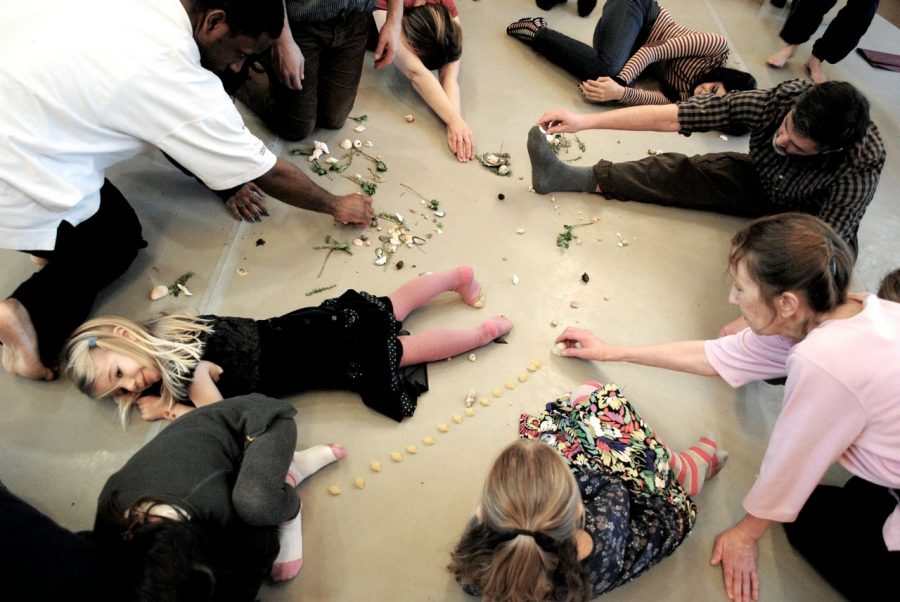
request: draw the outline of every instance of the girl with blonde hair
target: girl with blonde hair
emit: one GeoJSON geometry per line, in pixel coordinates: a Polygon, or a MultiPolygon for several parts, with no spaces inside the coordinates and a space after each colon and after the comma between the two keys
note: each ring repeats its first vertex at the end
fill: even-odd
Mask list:
{"type": "Polygon", "coordinates": [[[168,315],[140,324],[118,317],[93,318],[75,331],[65,347],[66,372],[82,391],[94,398],[112,398],[117,402],[124,425],[130,408],[136,404],[145,420],[174,419],[194,408],[184,402],[200,405],[255,391],[278,397],[313,389],[345,389],[358,393],[366,405],[398,421],[414,413],[418,396],[428,390],[425,363],[447,358],[487,344],[510,331],[513,325],[503,316],[494,316],[473,329],[438,329],[416,335],[402,333],[402,319],[441,293],[455,291],[470,307],[483,307],[484,299],[471,267],[462,266],[412,279],[385,298],[351,290],[316,307],[302,308],[281,317],[259,320],[235,317],[168,315]]]}
{"type": "Polygon", "coordinates": [[[478,508],[453,553],[449,569],[468,593],[481,594],[486,601],[523,602],[586,601],[629,581],[670,554],[693,528],[697,508],[692,500],[707,478],[714,476],[727,459],[727,452],[719,451],[713,435],[704,436],[696,446],[677,454],[664,445],[615,385],[589,382],[549,404],[540,415],[521,415],[520,435],[528,440],[514,442],[501,452],[487,476],[478,508]]]}

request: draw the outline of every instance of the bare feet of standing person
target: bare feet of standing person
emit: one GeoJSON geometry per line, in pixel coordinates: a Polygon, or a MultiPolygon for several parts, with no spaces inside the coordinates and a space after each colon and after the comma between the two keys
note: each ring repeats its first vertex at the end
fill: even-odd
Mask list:
{"type": "Polygon", "coordinates": [[[56,376],[53,370],[43,365],[40,358],[37,340],[37,335],[27,310],[17,299],[9,298],[0,303],[0,343],[2,343],[2,364],[4,369],[11,374],[33,379],[53,380],[56,376]]]}
{"type": "Polygon", "coordinates": [[[771,67],[779,69],[783,68],[786,64],[794,55],[797,49],[797,45],[787,45],[767,58],[767,64],[771,67]]]}
{"type": "Polygon", "coordinates": [[[819,84],[827,82],[828,78],[825,76],[822,68],[823,64],[821,60],[813,55],[811,55],[805,66],[811,80],[815,84],[819,84]]]}

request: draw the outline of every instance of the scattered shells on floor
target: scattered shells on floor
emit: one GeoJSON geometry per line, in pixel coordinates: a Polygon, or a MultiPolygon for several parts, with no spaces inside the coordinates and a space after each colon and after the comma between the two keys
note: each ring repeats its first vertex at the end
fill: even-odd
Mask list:
{"type": "Polygon", "coordinates": [[[341,489],[339,486],[335,485],[330,485],[327,489],[328,493],[334,496],[337,496],[341,494],[341,489]]]}
{"type": "Polygon", "coordinates": [[[405,446],[405,449],[407,453],[412,454],[416,454],[418,451],[416,446],[412,444],[405,446]]]}
{"type": "Polygon", "coordinates": [[[177,288],[183,293],[187,296],[193,296],[193,293],[184,285],[179,282],[180,283],[176,283],[177,288]]]}
{"type": "Polygon", "coordinates": [[[365,131],[366,127],[360,124],[356,126],[352,129],[356,132],[361,132],[365,131]]]}
{"type": "Polygon", "coordinates": [[[340,142],[340,147],[345,150],[349,150],[353,145],[352,141],[349,139],[345,139],[340,142]]]}
{"type": "Polygon", "coordinates": [[[403,457],[401,453],[395,451],[390,453],[390,459],[395,462],[401,462],[403,461],[403,457]]]}
{"type": "Polygon", "coordinates": [[[520,280],[518,275],[514,274],[512,278],[512,284],[514,285],[518,285],[520,280]]]}
{"type": "Polygon", "coordinates": [[[476,413],[475,408],[469,407],[465,408],[464,412],[466,416],[470,417],[474,417],[476,413]]]}
{"type": "Polygon", "coordinates": [[[528,376],[526,373],[522,373],[517,376],[518,380],[523,383],[527,381],[528,380],[528,376]]]}
{"type": "Polygon", "coordinates": [[[475,402],[476,396],[476,392],[474,389],[470,389],[467,393],[465,399],[465,407],[469,408],[473,406],[475,402]]]}
{"type": "Polygon", "coordinates": [[[437,430],[443,433],[445,433],[449,432],[449,426],[445,423],[441,423],[436,426],[437,430]]]}
{"type": "Polygon", "coordinates": [[[724,141],[728,141],[728,136],[724,135],[725,134],[721,134],[720,133],[719,138],[724,141]]]}
{"type": "Polygon", "coordinates": [[[525,228],[518,228],[516,231],[516,233],[520,235],[525,233],[526,232],[525,228]]]}
{"type": "Polygon", "coordinates": [[[557,327],[559,323],[557,320],[553,319],[550,322],[551,327],[557,327]]]}
{"type": "Polygon", "coordinates": [[[377,473],[382,471],[382,465],[380,461],[376,460],[372,460],[369,466],[372,471],[377,473]]]}
{"type": "Polygon", "coordinates": [[[170,291],[168,287],[164,285],[160,285],[155,287],[150,291],[149,296],[150,300],[157,300],[162,298],[168,295],[170,291]]]}
{"type": "Polygon", "coordinates": [[[482,406],[486,407],[491,405],[491,403],[490,399],[486,397],[479,398],[479,402],[482,406]]]}
{"type": "Polygon", "coordinates": [[[429,435],[422,438],[423,443],[428,446],[434,445],[435,441],[433,437],[429,435]]]}
{"type": "Polygon", "coordinates": [[[364,489],[366,485],[366,484],[365,480],[361,477],[358,476],[354,478],[353,482],[353,486],[358,489],[364,489]]]}
{"type": "Polygon", "coordinates": [[[587,283],[590,281],[590,277],[586,272],[582,274],[581,278],[582,282],[587,283]]]}
{"type": "Polygon", "coordinates": [[[530,372],[536,372],[538,369],[537,365],[533,362],[530,362],[527,366],[527,370],[530,372]]]}
{"type": "Polygon", "coordinates": [[[411,123],[415,121],[415,117],[411,114],[406,114],[404,117],[404,118],[407,122],[411,123]]]}
{"type": "Polygon", "coordinates": [[[514,381],[510,380],[506,380],[505,385],[506,389],[511,390],[515,389],[516,385],[514,381]]]}
{"type": "Polygon", "coordinates": [[[499,387],[496,387],[492,389],[492,395],[495,397],[499,398],[503,396],[503,389],[499,387]]]}
{"type": "Polygon", "coordinates": [[[452,418],[455,423],[460,424],[464,421],[462,415],[458,414],[453,414],[452,418]]]}
{"type": "Polygon", "coordinates": [[[468,355],[468,360],[471,362],[475,362],[477,359],[477,357],[475,353],[472,353],[468,355]]]}
{"type": "Polygon", "coordinates": [[[561,342],[554,344],[553,350],[552,350],[555,355],[561,355],[561,353],[566,347],[565,343],[561,342]]]}
{"type": "Polygon", "coordinates": [[[578,301],[573,300],[573,301],[570,302],[570,307],[574,309],[576,309],[580,307],[580,305],[578,301]]]}
{"type": "Polygon", "coordinates": [[[248,270],[245,268],[241,267],[236,269],[236,274],[239,276],[245,276],[248,274],[248,270]]]}

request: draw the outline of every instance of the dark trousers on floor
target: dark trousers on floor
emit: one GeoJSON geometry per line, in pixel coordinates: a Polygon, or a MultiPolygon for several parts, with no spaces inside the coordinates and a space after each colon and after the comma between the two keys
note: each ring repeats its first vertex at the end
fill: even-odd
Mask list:
{"type": "Polygon", "coordinates": [[[852,477],[844,487],[819,486],[814,490],[795,521],[783,525],[789,541],[832,586],[851,601],[872,599],[873,592],[882,591],[883,599],[889,599],[896,594],[895,578],[900,572],[900,552],[887,551],[882,532],[884,522],[897,506],[898,500],[889,488],[876,485],[857,477],[852,477]]]}
{"type": "Polygon", "coordinates": [[[250,73],[248,81],[237,93],[237,97],[258,114],[272,131],[283,138],[294,141],[306,138],[314,128],[338,129],[343,126],[355,102],[365,58],[366,44],[372,18],[370,13],[363,12],[322,22],[302,23],[291,21],[291,31],[305,59],[301,91],[288,89],[281,83],[272,66],[269,54],[261,60],[266,68],[266,74],[250,73]]]}
{"type": "Polygon", "coordinates": [[[749,217],[758,217],[786,210],[771,203],[759,180],[756,170],[749,155],[729,152],[689,156],[675,153],[664,153],[636,161],[617,163],[602,160],[594,166],[595,176],[602,192],[607,197],[749,217]]]}
{"type": "Polygon", "coordinates": [[[659,6],[655,0],[607,0],[594,31],[593,47],[546,27],[539,30],[531,43],[532,48],[555,64],[565,69],[581,81],[602,76],[616,77],[627,61],[646,40],[659,14],[659,6]]]}
{"type": "MultiPolygon", "coordinates": [[[[843,59],[855,48],[873,20],[879,4],[879,0],[848,0],[846,6],[842,8],[831,22],[822,36],[813,45],[812,54],[819,59],[833,64],[843,59]]],[[[794,0],[789,15],[780,33],[781,38],[788,44],[798,45],[808,41],[820,25],[826,13],[833,8],[837,0],[794,0]]]]}
{"type": "Polygon", "coordinates": [[[135,258],[139,249],[146,247],[139,220],[131,207],[117,188],[106,179],[100,193],[100,207],[94,215],[76,227],[65,221],[58,226],[55,248],[52,252],[34,252],[50,261],[16,289],[11,296],[19,301],[28,312],[37,334],[41,359],[45,366],[51,367],[57,365],[59,352],[70,333],[86,319],[98,293],[126,270],[135,258]]]}

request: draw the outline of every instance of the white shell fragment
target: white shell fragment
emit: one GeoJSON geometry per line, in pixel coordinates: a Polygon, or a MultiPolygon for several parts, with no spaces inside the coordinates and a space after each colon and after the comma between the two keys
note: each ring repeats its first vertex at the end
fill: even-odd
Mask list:
{"type": "Polygon", "coordinates": [[[441,210],[436,210],[433,212],[436,217],[441,217],[439,218],[445,217],[446,213],[445,211],[441,210]]]}
{"type": "Polygon", "coordinates": [[[366,127],[360,124],[356,126],[352,129],[356,132],[361,132],[365,131],[366,127]]]}
{"type": "Polygon", "coordinates": [[[377,473],[382,471],[382,465],[380,461],[376,460],[372,460],[369,466],[372,471],[377,473]]]}
{"type": "Polygon", "coordinates": [[[365,480],[361,477],[357,476],[358,477],[354,478],[353,483],[354,487],[358,489],[364,489],[366,485],[366,484],[365,480]]]}
{"type": "Polygon", "coordinates": [[[516,233],[520,235],[525,233],[526,232],[525,228],[518,228],[516,231],[516,233]]]}
{"type": "Polygon", "coordinates": [[[149,296],[150,300],[157,300],[162,298],[166,296],[170,293],[169,287],[164,285],[160,285],[155,287],[150,291],[149,296]]]}
{"type": "Polygon", "coordinates": [[[719,138],[724,141],[728,141],[728,136],[724,135],[725,134],[721,134],[720,133],[719,138]]]}
{"type": "Polygon", "coordinates": [[[663,151],[659,149],[655,149],[651,148],[652,149],[648,149],[647,154],[650,155],[657,155],[662,153],[663,151]]]}
{"type": "Polygon", "coordinates": [[[338,161],[338,159],[334,157],[329,157],[325,160],[327,164],[336,164],[338,161]]]}
{"type": "Polygon", "coordinates": [[[387,257],[384,251],[381,247],[377,247],[375,251],[376,257],[375,262],[374,260],[375,265],[381,266],[385,265],[387,261],[387,257]]]}
{"type": "Polygon", "coordinates": [[[406,114],[404,117],[405,120],[409,123],[411,123],[415,121],[415,117],[411,114],[406,114]]]}
{"type": "Polygon", "coordinates": [[[518,285],[520,280],[519,279],[518,275],[514,274],[512,278],[512,284],[514,285],[518,285]]]}
{"type": "Polygon", "coordinates": [[[561,342],[560,342],[554,345],[552,352],[556,355],[561,355],[561,353],[566,347],[565,343],[561,342]]]}
{"type": "Polygon", "coordinates": [[[187,296],[193,296],[193,293],[184,285],[180,283],[176,283],[177,288],[187,296]]]}
{"type": "Polygon", "coordinates": [[[339,486],[335,485],[330,485],[327,489],[328,493],[334,496],[339,496],[341,493],[341,489],[339,486]]]}
{"type": "Polygon", "coordinates": [[[353,240],[353,245],[356,246],[363,246],[364,242],[362,239],[358,238],[353,240]]]}
{"type": "Polygon", "coordinates": [[[323,152],[322,150],[317,148],[309,155],[308,160],[310,162],[312,162],[322,157],[323,152]]]}
{"type": "Polygon", "coordinates": [[[323,154],[329,154],[330,152],[328,147],[326,143],[318,140],[314,140],[314,149],[322,151],[323,154]]]}
{"type": "Polygon", "coordinates": [[[353,145],[352,141],[348,139],[344,139],[340,144],[340,147],[345,150],[349,150],[353,145]]]}
{"type": "Polygon", "coordinates": [[[475,353],[471,353],[470,355],[469,353],[468,360],[471,362],[475,362],[477,359],[477,357],[475,353]]]}
{"type": "Polygon", "coordinates": [[[468,408],[472,407],[474,405],[476,397],[476,392],[474,389],[470,389],[466,395],[465,400],[465,407],[468,408]]]}
{"type": "Polygon", "coordinates": [[[557,320],[553,319],[550,323],[551,327],[557,327],[559,323],[557,320]]]}

